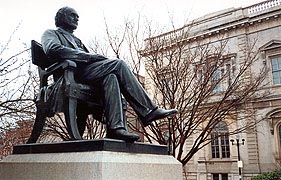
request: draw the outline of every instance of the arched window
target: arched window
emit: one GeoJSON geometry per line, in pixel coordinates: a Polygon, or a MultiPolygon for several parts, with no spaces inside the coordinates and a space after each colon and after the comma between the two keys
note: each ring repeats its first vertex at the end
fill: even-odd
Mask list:
{"type": "Polygon", "coordinates": [[[229,134],[227,124],[224,122],[219,122],[215,127],[212,133],[211,134],[211,144],[212,158],[228,158],[230,157],[229,138],[229,134]]]}

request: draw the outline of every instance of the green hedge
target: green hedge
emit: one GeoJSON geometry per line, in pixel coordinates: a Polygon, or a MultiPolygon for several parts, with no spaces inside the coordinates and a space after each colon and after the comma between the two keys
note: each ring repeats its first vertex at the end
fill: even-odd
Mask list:
{"type": "Polygon", "coordinates": [[[251,179],[254,180],[281,180],[281,169],[277,169],[279,170],[275,170],[271,172],[263,173],[251,179]]]}

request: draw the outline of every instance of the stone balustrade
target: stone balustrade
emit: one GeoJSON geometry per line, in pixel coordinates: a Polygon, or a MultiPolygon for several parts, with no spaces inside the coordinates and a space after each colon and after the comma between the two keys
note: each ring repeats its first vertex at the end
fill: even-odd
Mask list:
{"type": "Polygon", "coordinates": [[[248,14],[260,13],[259,12],[272,8],[273,7],[275,7],[281,5],[281,0],[270,0],[272,1],[268,1],[253,5],[253,6],[248,7],[248,14]]]}

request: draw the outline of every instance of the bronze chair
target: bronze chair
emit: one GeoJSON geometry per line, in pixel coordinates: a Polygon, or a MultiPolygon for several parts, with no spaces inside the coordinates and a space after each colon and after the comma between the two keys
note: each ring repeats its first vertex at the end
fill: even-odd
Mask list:
{"type": "MultiPolygon", "coordinates": [[[[103,110],[102,95],[98,88],[76,82],[74,76],[76,65],[74,61],[66,60],[60,63],[56,62],[45,55],[42,48],[41,44],[33,40],[31,42],[32,63],[38,66],[40,81],[40,90],[36,99],[36,118],[31,135],[27,143],[35,143],[39,137],[43,129],[47,117],[52,117],[57,112],[64,112],[67,130],[70,140],[81,140],[85,127],[88,114],[83,109],[83,108],[77,111],[77,104],[81,103],[85,103],[89,104],[93,107],[103,110]],[[52,76],[55,83],[49,84],[47,79],[52,76]]],[[[124,100],[123,103],[127,103],[124,100]]]]}

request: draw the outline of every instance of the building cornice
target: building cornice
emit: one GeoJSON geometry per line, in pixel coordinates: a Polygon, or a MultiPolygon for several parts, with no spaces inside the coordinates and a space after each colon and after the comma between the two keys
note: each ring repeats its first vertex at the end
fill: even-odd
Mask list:
{"type": "MultiPolygon", "coordinates": [[[[159,40],[164,39],[167,41],[163,47],[159,50],[164,50],[175,47],[180,43],[181,44],[190,43],[194,41],[203,40],[221,34],[229,33],[234,30],[251,27],[266,21],[275,20],[281,18],[281,0],[269,0],[244,8],[232,8],[210,14],[194,20],[188,24],[180,28],[154,37],[148,38],[144,41],[148,42],[152,40],[159,40]],[[184,35],[186,37],[180,37],[184,35]]],[[[153,50],[146,46],[146,51],[141,51],[144,55],[152,51],[153,53],[153,50]]]]}

